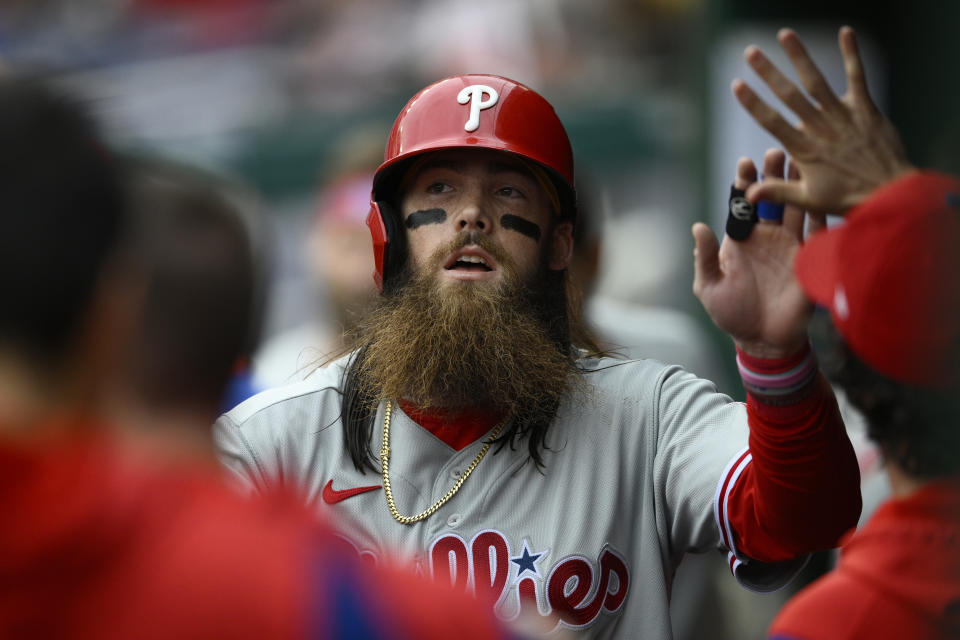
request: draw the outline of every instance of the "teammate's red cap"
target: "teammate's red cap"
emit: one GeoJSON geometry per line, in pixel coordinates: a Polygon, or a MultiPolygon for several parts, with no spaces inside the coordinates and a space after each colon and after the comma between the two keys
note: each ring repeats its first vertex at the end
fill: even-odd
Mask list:
{"type": "Polygon", "coordinates": [[[810,238],[797,255],[794,269],[803,289],[814,302],[829,309],[834,324],[853,352],[863,361],[888,378],[917,386],[952,389],[960,388],[960,183],[946,176],[923,172],[912,172],[877,191],[849,213],[844,224],[810,238]]]}

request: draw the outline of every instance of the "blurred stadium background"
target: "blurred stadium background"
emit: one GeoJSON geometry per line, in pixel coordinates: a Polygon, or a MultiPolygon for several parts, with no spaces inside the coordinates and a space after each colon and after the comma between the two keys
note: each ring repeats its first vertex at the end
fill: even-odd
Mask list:
{"type": "Polygon", "coordinates": [[[314,210],[317,187],[339,160],[330,154],[349,130],[380,131],[384,140],[391,120],[414,90],[453,72],[482,71],[510,76],[532,86],[553,102],[571,135],[593,218],[613,221],[630,216],[660,220],[658,228],[638,223],[621,243],[634,247],[631,255],[603,260],[598,292],[701,314],[688,290],[691,274],[687,225],[699,218],[720,229],[732,164],[739,155],[759,156],[770,140],[740,113],[727,88],[734,75],[755,81],[740,59],[744,45],[760,41],[768,52],[779,53],[772,38],[779,25],[795,26],[827,68],[840,69],[834,34],[841,23],[853,24],[865,40],[875,94],[904,135],[912,159],[922,164],[956,170],[960,93],[957,88],[960,47],[956,38],[960,3],[928,1],[863,3],[843,0],[792,3],[752,0],[349,0],[7,0],[0,3],[0,60],[7,69],[37,71],[52,75],[94,102],[118,148],[162,155],[234,175],[259,190],[280,242],[266,333],[293,326],[311,312],[297,293],[303,285],[298,251],[283,248],[300,237],[314,210]]]}
{"type": "MultiPolygon", "coordinates": [[[[911,159],[917,164],[960,173],[960,39],[960,2],[935,0],[861,2],[852,0],[778,2],[771,0],[121,0],[0,0],[0,70],[47,74],[93,103],[117,149],[163,157],[235,177],[258,192],[276,248],[265,335],[291,329],[316,313],[302,244],[317,213],[320,186],[352,163],[360,163],[369,146],[382,148],[393,118],[415,91],[443,76],[469,71],[506,75],[537,89],[554,104],[573,141],[586,212],[603,246],[595,291],[611,323],[630,324],[630,317],[661,325],[654,340],[687,341],[671,314],[617,315],[626,305],[683,314],[698,331],[707,349],[720,369],[691,367],[737,398],[742,396],[727,338],[714,331],[692,295],[691,222],[704,219],[722,233],[728,186],[737,156],[759,157],[772,140],[740,112],[728,89],[734,76],[759,86],[741,59],[745,45],[759,43],[783,69],[789,69],[773,38],[781,25],[796,28],[839,92],[845,90],[835,35],[840,24],[852,24],[860,34],[875,97],[902,133],[911,159]]],[[[675,622],[678,637],[758,637],[780,603],[721,587],[713,599],[704,588],[677,591],[675,622]]]]}

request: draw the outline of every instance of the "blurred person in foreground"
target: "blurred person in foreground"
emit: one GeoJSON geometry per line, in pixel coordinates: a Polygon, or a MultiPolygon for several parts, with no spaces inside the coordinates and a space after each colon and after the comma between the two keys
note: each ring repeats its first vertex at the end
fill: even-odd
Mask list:
{"type": "Polygon", "coordinates": [[[789,269],[802,233],[795,224],[759,224],[748,242],[718,241],[706,225],[696,225],[696,292],[715,322],[734,339],[749,394],[746,406],[718,392],[714,385],[676,367],[652,361],[604,358],[582,324],[567,282],[577,220],[572,148],[554,108],[534,90],[507,78],[473,73],[440,80],[415,95],[397,117],[373,185],[370,217],[377,281],[383,296],[355,333],[352,351],[298,384],[261,393],[217,420],[216,437],[225,463],[249,492],[294,485],[363,552],[378,558],[403,553],[436,579],[478,595],[504,619],[526,614],[550,630],[565,626],[581,637],[671,638],[668,604],[674,571],[685,553],[722,548],[737,580],[759,590],[776,588],[796,573],[812,550],[830,548],[856,521],[860,508],[856,462],[832,396],[809,350],[807,325],[811,311],[789,269]]]}
{"type": "Polygon", "coordinates": [[[226,179],[193,168],[158,159],[130,158],[126,163],[131,230],[123,251],[131,271],[142,280],[134,328],[108,396],[109,422],[137,435],[131,441],[155,447],[170,441],[207,455],[212,451],[209,426],[227,403],[234,407],[233,392],[239,373],[256,345],[260,326],[265,268],[262,246],[256,242],[263,234],[252,195],[226,179]]]}
{"type": "Polygon", "coordinates": [[[952,177],[912,168],[892,125],[876,108],[869,95],[853,29],[844,26],[838,35],[848,80],[848,92],[839,99],[826,84],[794,31],[782,30],[777,36],[813,101],[808,100],[756,47],[747,48],[746,58],[759,75],[801,119],[795,128],[739,79],[732,91],[751,115],[783,143],[795,165],[789,180],[764,181],[749,188],[747,197],[784,202],[819,213],[813,236],[798,253],[794,269],[806,295],[830,314],[822,317],[822,360],[827,373],[866,417],[868,433],[881,449],[893,494],[845,544],[837,568],[792,599],[772,624],[768,635],[779,640],[878,638],[960,638],[960,250],[960,182],[952,177]],[[846,215],[843,225],[822,230],[824,212],[846,215]]]}
{"type": "MultiPolygon", "coordinates": [[[[120,249],[128,217],[120,172],[79,106],[36,81],[0,78],[0,221],[0,299],[0,514],[0,637],[188,638],[415,637],[496,637],[490,616],[474,612],[472,604],[385,568],[375,572],[344,543],[321,528],[293,500],[278,493],[258,501],[243,500],[225,486],[213,463],[133,445],[104,424],[103,416],[118,368],[125,366],[121,349],[136,341],[140,290],[135,262],[120,249]],[[420,597],[439,599],[439,608],[424,616],[420,597]]],[[[247,314],[246,305],[225,297],[224,312],[247,314]]],[[[208,389],[196,392],[200,405],[208,400],[208,389]]]]}

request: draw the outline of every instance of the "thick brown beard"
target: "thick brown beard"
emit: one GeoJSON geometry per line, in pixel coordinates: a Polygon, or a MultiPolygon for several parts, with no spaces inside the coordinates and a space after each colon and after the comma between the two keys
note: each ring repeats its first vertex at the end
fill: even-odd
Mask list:
{"type": "Polygon", "coordinates": [[[543,301],[557,296],[548,283],[564,285],[562,277],[551,277],[544,267],[536,279],[538,289],[521,285],[510,257],[484,235],[464,233],[449,245],[438,249],[422,270],[394,295],[380,301],[358,328],[357,343],[361,355],[356,363],[357,383],[362,395],[374,402],[401,397],[424,409],[480,407],[522,417],[525,423],[541,420],[550,421],[562,397],[582,383],[568,341],[551,334],[548,325],[566,322],[545,311],[543,301]],[[442,261],[454,250],[472,242],[492,254],[504,272],[500,282],[453,281],[441,284],[437,275],[442,261]]]}

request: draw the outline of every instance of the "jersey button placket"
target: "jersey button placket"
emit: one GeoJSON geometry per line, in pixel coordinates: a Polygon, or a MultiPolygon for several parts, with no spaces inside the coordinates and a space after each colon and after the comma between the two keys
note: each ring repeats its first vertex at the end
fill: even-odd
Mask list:
{"type": "MultiPolygon", "coordinates": [[[[438,496],[446,492],[458,480],[462,477],[465,468],[477,453],[477,447],[470,446],[453,455],[439,472],[434,489],[434,494],[438,496]]],[[[445,509],[450,509],[460,496],[459,493],[435,515],[429,527],[432,537],[439,535],[445,530],[458,528],[466,521],[462,512],[444,513],[445,509]]],[[[472,475],[465,485],[469,485],[473,479],[472,475]]],[[[467,488],[466,486],[461,489],[462,493],[467,488]]]]}

